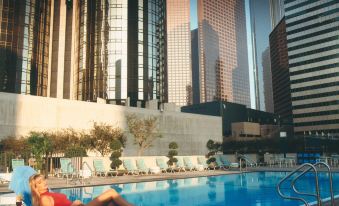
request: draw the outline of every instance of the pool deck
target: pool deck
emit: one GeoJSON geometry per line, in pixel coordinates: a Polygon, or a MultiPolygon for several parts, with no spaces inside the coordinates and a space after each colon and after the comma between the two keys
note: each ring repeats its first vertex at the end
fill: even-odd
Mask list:
{"type": "MultiPolygon", "coordinates": [[[[83,184],[79,181],[71,182],[68,185],[65,178],[48,177],[48,184],[51,189],[61,188],[74,187],[90,186],[103,185],[120,184],[125,183],[131,183],[142,182],[162,180],[176,179],[185,178],[199,177],[204,176],[210,176],[230,174],[235,174],[240,172],[236,170],[212,170],[210,171],[190,171],[186,172],[166,173],[155,174],[141,175],[126,175],[115,177],[116,176],[110,177],[112,176],[106,177],[94,177],[85,180],[85,184],[83,184]]],[[[0,184],[0,194],[13,192],[8,189],[8,184],[0,184]]]]}

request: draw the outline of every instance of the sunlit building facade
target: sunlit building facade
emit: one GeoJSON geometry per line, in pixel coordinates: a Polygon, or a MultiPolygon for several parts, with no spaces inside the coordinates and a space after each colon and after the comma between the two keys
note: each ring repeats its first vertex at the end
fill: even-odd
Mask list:
{"type": "Polygon", "coordinates": [[[47,96],[48,78],[49,47],[50,27],[51,2],[47,0],[2,0],[0,3],[0,92],[7,92],[34,95],[43,96],[47,96]]]}
{"type": "Polygon", "coordinates": [[[138,105],[142,104],[147,100],[157,99],[162,102],[167,101],[166,65],[166,2],[163,0],[140,0],[136,1],[132,0],[96,1],[85,0],[79,2],[79,44],[78,48],[79,58],[79,63],[75,79],[76,85],[76,99],[90,101],[96,101],[97,97],[106,99],[108,103],[119,104],[126,104],[126,101],[129,97],[131,105],[138,105]]]}
{"type": "Polygon", "coordinates": [[[192,104],[192,80],[191,57],[191,37],[190,24],[190,0],[167,0],[167,53],[168,75],[168,102],[181,106],[192,104]]]}
{"type": "Polygon", "coordinates": [[[339,71],[339,44],[338,35],[339,15],[338,11],[339,1],[326,0],[318,1],[285,0],[285,14],[290,78],[294,131],[298,135],[315,135],[319,137],[330,137],[339,135],[339,83],[338,79],[339,71]]]}
{"type": "Polygon", "coordinates": [[[250,100],[249,77],[246,32],[245,3],[243,0],[198,0],[198,7],[199,51],[200,64],[199,62],[200,74],[200,98],[201,102],[207,102],[215,100],[223,100],[243,104],[250,107],[250,100]]]}

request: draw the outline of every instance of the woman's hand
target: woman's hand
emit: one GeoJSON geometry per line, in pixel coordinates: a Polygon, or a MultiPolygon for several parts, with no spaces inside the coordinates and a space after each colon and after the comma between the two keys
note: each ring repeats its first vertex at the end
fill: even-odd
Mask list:
{"type": "Polygon", "coordinates": [[[71,206],[84,206],[84,204],[79,200],[75,200],[72,204],[71,206]]]}

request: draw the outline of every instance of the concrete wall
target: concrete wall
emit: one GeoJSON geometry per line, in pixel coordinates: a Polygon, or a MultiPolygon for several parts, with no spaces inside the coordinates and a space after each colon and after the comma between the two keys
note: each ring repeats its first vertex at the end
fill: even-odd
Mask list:
{"type": "Polygon", "coordinates": [[[133,143],[133,138],[128,132],[125,115],[133,113],[141,117],[154,116],[158,117],[159,128],[162,138],[155,141],[154,146],[146,151],[143,155],[167,155],[168,151],[168,144],[173,141],[177,142],[179,146],[179,155],[202,155],[207,153],[206,142],[210,139],[217,141],[222,141],[222,122],[221,117],[176,112],[152,110],[114,105],[78,101],[13,94],[7,93],[0,93],[0,138],[25,135],[32,130],[45,131],[65,128],[84,129],[86,130],[91,128],[94,122],[102,122],[121,127],[126,132],[127,138],[127,146],[123,154],[125,156],[133,156],[137,155],[137,147],[133,143]]]}

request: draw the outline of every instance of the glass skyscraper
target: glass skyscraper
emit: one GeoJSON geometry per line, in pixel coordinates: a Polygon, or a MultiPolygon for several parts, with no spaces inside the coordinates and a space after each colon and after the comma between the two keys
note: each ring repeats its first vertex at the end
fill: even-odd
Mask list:
{"type": "Polygon", "coordinates": [[[273,112],[271,85],[270,83],[271,79],[270,72],[270,65],[269,46],[269,35],[271,31],[271,25],[270,4],[269,0],[249,0],[250,16],[251,33],[252,51],[253,67],[253,71],[255,94],[255,103],[256,109],[263,111],[273,112]]]}
{"type": "Polygon", "coordinates": [[[157,99],[164,103],[167,99],[166,47],[166,2],[162,0],[112,0],[108,1],[104,0],[95,1],[85,0],[79,2],[79,44],[78,48],[79,56],[79,63],[76,78],[76,88],[77,93],[76,98],[80,100],[95,101],[97,97],[107,99],[108,103],[119,104],[125,104],[128,97],[132,105],[142,104],[147,100],[157,99]]]}
{"type": "Polygon", "coordinates": [[[250,107],[249,71],[248,68],[248,58],[246,36],[245,0],[199,0],[198,3],[199,57],[200,61],[199,65],[200,73],[200,98],[201,102],[208,102],[216,100],[223,100],[243,104],[250,107]]]}
{"type": "Polygon", "coordinates": [[[47,96],[48,72],[49,50],[50,19],[51,5],[50,1],[46,0],[2,0],[0,3],[0,92],[6,92],[26,94],[42,96],[47,96]]]}
{"type": "Polygon", "coordinates": [[[288,53],[290,77],[294,128],[295,133],[301,135],[315,135],[324,137],[329,136],[338,135],[339,131],[339,83],[338,79],[339,73],[339,40],[338,36],[339,32],[339,2],[335,0],[307,1],[295,0],[285,0],[285,11],[288,53]]]}
{"type": "Polygon", "coordinates": [[[190,19],[190,0],[167,0],[167,51],[168,73],[168,102],[181,106],[192,104],[192,80],[191,57],[191,42],[190,19]]]}

